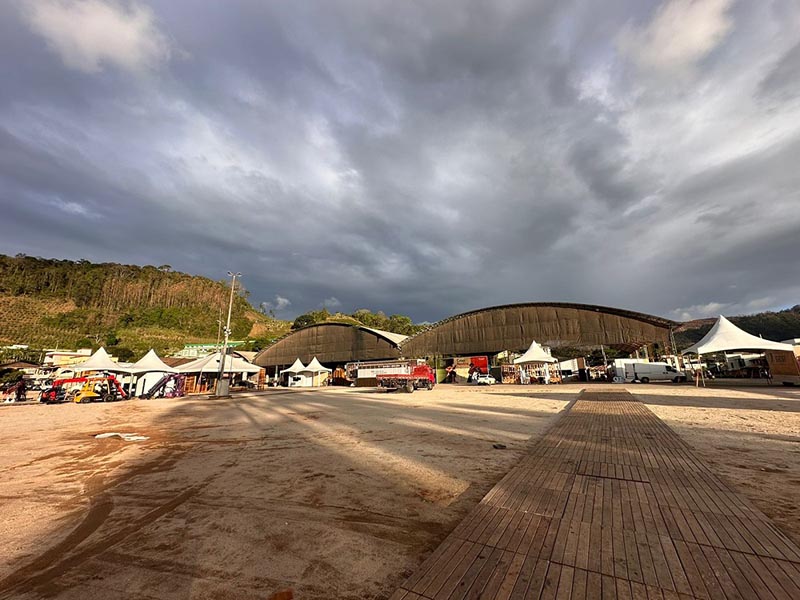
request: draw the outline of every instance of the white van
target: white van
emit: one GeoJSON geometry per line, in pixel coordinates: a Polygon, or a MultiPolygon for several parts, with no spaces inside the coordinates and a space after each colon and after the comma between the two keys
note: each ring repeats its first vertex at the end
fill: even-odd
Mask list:
{"type": "Polygon", "coordinates": [[[630,363],[625,365],[625,381],[638,381],[642,383],[648,383],[652,381],[671,381],[676,383],[685,382],[687,379],[685,372],[679,371],[665,362],[652,362],[648,363],[630,363]]]}

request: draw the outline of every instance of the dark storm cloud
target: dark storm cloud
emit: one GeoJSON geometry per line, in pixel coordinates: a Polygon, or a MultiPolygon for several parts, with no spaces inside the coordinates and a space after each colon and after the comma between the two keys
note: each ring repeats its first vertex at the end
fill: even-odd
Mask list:
{"type": "Polygon", "coordinates": [[[368,306],[431,321],[470,308],[520,301],[561,300],[617,305],[671,316],[724,306],[732,310],[783,306],[797,302],[797,272],[790,242],[800,231],[797,213],[798,106],[791,101],[797,65],[797,32],[790,27],[793,3],[777,1],[757,9],[724,1],[655,3],[485,2],[387,3],[363,2],[277,3],[113,2],[43,0],[35,6],[7,2],[0,11],[0,207],[12,226],[2,238],[0,252],[159,264],[220,279],[231,268],[242,272],[254,304],[282,297],[283,317],[317,307],[335,297],[344,311],[368,306]]]}

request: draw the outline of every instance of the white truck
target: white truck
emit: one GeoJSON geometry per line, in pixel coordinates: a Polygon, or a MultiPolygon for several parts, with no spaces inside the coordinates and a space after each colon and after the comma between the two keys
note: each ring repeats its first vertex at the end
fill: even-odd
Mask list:
{"type": "MultiPolygon", "coordinates": [[[[675,368],[664,362],[633,362],[624,364],[624,378],[626,382],[635,381],[646,383],[657,381],[671,381],[675,383],[685,382],[687,379],[685,372],[676,370],[675,368]]],[[[622,375],[617,371],[617,376],[622,375]]]]}

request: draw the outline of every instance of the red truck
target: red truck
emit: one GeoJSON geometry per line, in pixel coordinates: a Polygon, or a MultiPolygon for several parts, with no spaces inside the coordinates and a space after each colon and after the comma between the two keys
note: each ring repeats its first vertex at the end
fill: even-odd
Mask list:
{"type": "Polygon", "coordinates": [[[405,373],[377,373],[376,376],[378,386],[385,388],[389,391],[393,391],[400,389],[410,393],[417,389],[423,388],[428,390],[432,390],[435,384],[435,373],[431,367],[424,363],[422,364],[409,364],[409,367],[405,373]]]}

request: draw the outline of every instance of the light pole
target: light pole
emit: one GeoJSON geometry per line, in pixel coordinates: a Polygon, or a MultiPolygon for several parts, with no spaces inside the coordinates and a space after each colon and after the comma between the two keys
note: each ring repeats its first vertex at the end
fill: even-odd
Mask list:
{"type": "Polygon", "coordinates": [[[229,271],[228,275],[232,277],[231,289],[226,326],[224,330],[224,340],[222,350],[220,357],[220,363],[218,375],[217,390],[216,396],[228,395],[228,387],[223,385],[223,377],[225,366],[225,362],[230,332],[230,327],[232,307],[235,289],[235,284],[236,278],[242,275],[238,272],[234,273],[229,271]]]}

